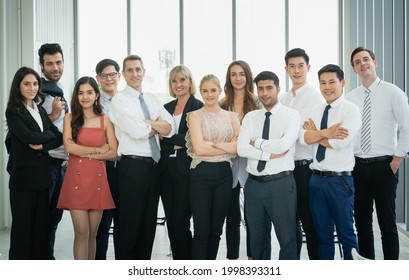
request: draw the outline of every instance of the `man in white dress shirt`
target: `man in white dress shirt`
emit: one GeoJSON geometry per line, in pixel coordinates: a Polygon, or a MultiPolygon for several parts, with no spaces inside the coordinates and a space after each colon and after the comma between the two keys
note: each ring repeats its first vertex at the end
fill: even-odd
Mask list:
{"type": "Polygon", "coordinates": [[[170,137],[174,134],[174,126],[172,116],[167,112],[154,95],[147,93],[142,93],[142,83],[145,73],[142,59],[136,55],[130,55],[123,60],[123,76],[126,80],[127,86],[112,98],[109,114],[111,120],[115,126],[115,133],[119,142],[118,153],[121,158],[119,169],[119,225],[121,229],[119,240],[119,259],[150,259],[156,230],[156,222],[159,197],[158,167],[157,163],[160,157],[159,144],[159,136],[170,137]]]}
{"type": "Polygon", "coordinates": [[[396,261],[399,257],[399,241],[396,223],[395,203],[398,178],[398,167],[409,151],[409,109],[407,95],[398,87],[379,78],[376,72],[377,63],[374,52],[363,47],[358,47],[352,52],[350,62],[354,71],[359,77],[362,84],[348,94],[347,98],[358,106],[362,113],[363,124],[362,132],[355,142],[355,149],[356,163],[353,174],[356,188],[355,199],[355,217],[358,236],[359,251],[360,255],[371,259],[375,258],[373,227],[373,205],[375,201],[377,217],[381,233],[384,259],[396,261]]]}
{"type": "MultiPolygon", "coordinates": [[[[313,155],[312,146],[301,145],[297,140],[294,156],[295,162],[295,167],[293,172],[297,187],[297,257],[299,260],[303,241],[303,237],[302,228],[305,233],[308,255],[310,260],[318,260],[318,239],[311,214],[309,203],[309,182],[312,172],[308,165],[312,162],[313,155]]],[[[290,91],[280,95],[279,99],[282,104],[296,110],[300,113],[302,122],[307,119],[313,107],[323,102],[323,98],[319,92],[307,82],[307,75],[310,69],[309,58],[304,49],[296,48],[287,52],[285,59],[286,65],[285,69],[292,82],[292,87],[290,91]]]]}
{"type": "Polygon", "coordinates": [[[297,260],[296,221],[296,187],[293,175],[294,163],[294,146],[298,136],[301,124],[300,116],[297,111],[282,105],[277,98],[280,90],[278,77],[273,72],[263,71],[255,77],[255,82],[259,99],[265,108],[247,113],[242,122],[237,146],[239,155],[248,159],[246,171],[250,174],[246,182],[244,191],[246,197],[245,204],[250,234],[250,246],[253,259],[258,260],[266,260],[271,259],[271,231],[273,222],[276,235],[280,245],[279,260],[297,260]]]}
{"type": "MultiPolygon", "coordinates": [[[[60,45],[56,43],[46,43],[41,46],[38,51],[39,60],[43,77],[42,78],[42,91],[45,95],[45,99],[43,106],[47,112],[50,119],[61,133],[63,130],[63,121],[65,114],[68,110],[68,104],[64,96],[63,87],[60,80],[64,71],[64,57],[62,49],[60,45]]],[[[50,215],[49,246],[50,258],[55,260],[54,253],[54,248],[56,232],[63,215],[63,210],[56,208],[63,180],[66,170],[66,163],[68,156],[64,149],[63,144],[59,147],[49,151],[52,177],[52,186],[50,189],[50,215]]]]}
{"type": "Polygon", "coordinates": [[[310,167],[313,173],[310,179],[310,207],[316,230],[319,238],[318,247],[318,253],[319,259],[326,260],[334,259],[335,250],[334,239],[334,226],[335,226],[339,242],[342,244],[344,259],[352,260],[351,250],[358,247],[354,227],[353,205],[354,201],[354,185],[352,173],[355,162],[353,151],[353,141],[361,125],[360,112],[356,105],[344,98],[343,91],[345,83],[343,71],[336,65],[329,64],[320,69],[318,73],[321,93],[326,101],[324,104],[314,107],[309,119],[305,122],[300,134],[300,143],[305,144],[312,144],[314,157],[310,167]]]}
{"type": "MultiPolygon", "coordinates": [[[[109,110],[113,96],[117,93],[118,84],[121,76],[119,64],[115,61],[111,59],[102,59],[96,66],[96,78],[101,88],[100,95],[101,93],[100,101],[104,115],[109,115],[109,110]]],[[[117,209],[109,209],[104,210],[98,230],[96,240],[96,249],[95,260],[105,260],[109,242],[109,233],[111,229],[112,220],[114,222],[113,233],[114,254],[116,259],[118,254],[118,250],[119,228],[117,215],[118,213],[117,209]]],[[[111,194],[115,204],[116,208],[119,208],[118,197],[118,184],[119,180],[118,173],[119,162],[116,158],[111,160],[106,160],[106,165],[107,177],[111,194]]]]}

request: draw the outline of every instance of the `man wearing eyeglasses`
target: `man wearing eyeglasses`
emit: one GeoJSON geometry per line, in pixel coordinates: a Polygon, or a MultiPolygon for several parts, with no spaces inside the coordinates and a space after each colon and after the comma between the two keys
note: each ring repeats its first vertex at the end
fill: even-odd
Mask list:
{"type": "MultiPolygon", "coordinates": [[[[119,233],[119,228],[117,216],[117,209],[119,208],[118,201],[118,168],[119,159],[106,160],[106,167],[109,186],[116,208],[105,210],[104,211],[98,230],[96,240],[96,253],[95,260],[106,260],[106,255],[108,247],[109,233],[111,227],[112,221],[114,222],[113,235],[114,251],[115,259],[117,256],[118,248],[117,244],[119,233]]],[[[121,77],[120,68],[117,62],[111,59],[102,59],[96,66],[96,78],[101,88],[101,96],[100,100],[103,110],[104,115],[108,115],[112,98],[118,91],[118,83],[121,77]]]]}

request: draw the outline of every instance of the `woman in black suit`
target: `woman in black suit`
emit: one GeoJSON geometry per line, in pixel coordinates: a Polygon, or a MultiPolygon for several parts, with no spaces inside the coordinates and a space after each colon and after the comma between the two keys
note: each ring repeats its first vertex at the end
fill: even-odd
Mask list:
{"type": "Polygon", "coordinates": [[[48,151],[62,145],[62,136],[58,129],[51,122],[46,112],[41,105],[44,99],[41,92],[41,79],[37,72],[30,68],[22,67],[16,73],[12,82],[6,113],[7,124],[11,148],[10,153],[12,160],[9,185],[10,191],[10,200],[12,219],[10,242],[9,259],[51,259],[48,250],[48,231],[49,213],[48,194],[51,183],[50,161],[48,151]]]}
{"type": "Polygon", "coordinates": [[[173,68],[169,74],[169,87],[170,95],[176,99],[164,105],[166,109],[174,118],[177,133],[170,138],[163,138],[161,141],[161,158],[160,162],[161,180],[161,187],[160,192],[165,213],[173,260],[182,260],[191,259],[191,250],[192,234],[190,230],[190,226],[191,212],[189,198],[189,172],[191,159],[186,153],[186,142],[185,138],[187,130],[186,114],[202,107],[203,103],[195,98],[196,87],[190,71],[185,65],[180,65],[173,68]]]}

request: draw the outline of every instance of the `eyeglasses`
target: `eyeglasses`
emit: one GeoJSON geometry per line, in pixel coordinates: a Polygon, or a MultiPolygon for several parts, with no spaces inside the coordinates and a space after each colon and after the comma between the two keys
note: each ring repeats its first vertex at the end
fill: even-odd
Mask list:
{"type": "Polygon", "coordinates": [[[113,79],[114,78],[116,78],[118,74],[118,72],[113,72],[109,73],[103,73],[99,74],[99,77],[103,80],[107,79],[108,76],[113,79]]]}

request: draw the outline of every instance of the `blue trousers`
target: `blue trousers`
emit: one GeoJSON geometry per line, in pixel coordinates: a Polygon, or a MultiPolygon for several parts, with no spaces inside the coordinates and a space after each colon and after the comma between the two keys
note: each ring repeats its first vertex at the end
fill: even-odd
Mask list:
{"type": "Polygon", "coordinates": [[[354,218],[353,214],[354,200],[354,184],[352,176],[334,176],[322,177],[318,175],[312,175],[310,179],[310,205],[316,231],[318,235],[318,249],[319,259],[326,260],[334,259],[335,250],[334,239],[334,226],[335,226],[339,242],[341,243],[345,260],[352,260],[351,252],[352,248],[357,248],[357,240],[354,228],[354,218]]]}

